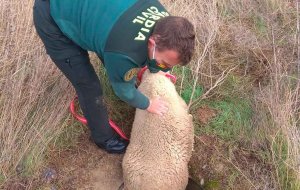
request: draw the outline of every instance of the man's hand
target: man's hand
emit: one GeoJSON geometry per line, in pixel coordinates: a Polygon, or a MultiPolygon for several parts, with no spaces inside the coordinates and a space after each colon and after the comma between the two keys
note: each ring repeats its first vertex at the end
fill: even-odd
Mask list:
{"type": "Polygon", "coordinates": [[[168,108],[165,101],[161,100],[160,97],[158,97],[156,98],[150,100],[149,108],[148,106],[147,111],[149,111],[149,112],[157,114],[162,116],[164,114],[168,111],[168,108]]]}

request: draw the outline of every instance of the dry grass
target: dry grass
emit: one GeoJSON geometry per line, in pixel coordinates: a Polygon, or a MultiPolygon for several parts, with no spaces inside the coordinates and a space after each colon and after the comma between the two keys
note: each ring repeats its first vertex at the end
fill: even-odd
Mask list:
{"type": "MultiPolygon", "coordinates": [[[[254,122],[264,140],[268,145],[264,147],[269,149],[271,155],[269,159],[274,167],[267,181],[257,176],[247,176],[256,182],[253,188],[258,189],[272,188],[279,189],[300,189],[299,179],[300,171],[300,157],[299,152],[300,145],[299,112],[300,102],[299,104],[300,48],[299,2],[288,0],[269,0],[255,1],[251,0],[191,1],[179,0],[175,1],[163,1],[170,9],[173,14],[188,17],[196,26],[198,44],[195,58],[189,67],[193,74],[194,90],[197,83],[205,86],[205,93],[195,101],[190,100],[189,104],[193,109],[202,99],[217,95],[217,88],[223,88],[222,84],[229,73],[245,78],[249,78],[250,82],[239,89],[250,89],[254,95],[255,115],[259,114],[254,122]]],[[[181,88],[185,79],[183,74],[181,88]]],[[[244,92],[240,90],[239,94],[243,96],[244,92]]],[[[243,171],[238,168],[239,172],[244,175],[243,171]]],[[[252,143],[256,143],[254,138],[252,143]]]]}
{"type": "Polygon", "coordinates": [[[291,63],[287,62],[284,55],[280,54],[280,50],[281,48],[275,45],[275,39],[273,39],[273,51],[274,49],[273,61],[270,67],[270,83],[268,86],[260,88],[256,95],[257,107],[258,114],[263,110],[270,114],[270,115],[259,122],[262,128],[266,132],[266,136],[269,140],[272,159],[275,171],[274,181],[277,185],[279,189],[299,189],[300,173],[300,137],[299,122],[300,104],[299,99],[300,85],[299,74],[296,73],[297,67],[296,62],[291,63]],[[293,68],[292,72],[290,71],[289,67],[293,68]],[[294,183],[287,183],[290,181],[294,181],[294,183]]]}
{"type": "MultiPolygon", "coordinates": [[[[297,2],[289,0],[202,0],[161,0],[172,14],[187,17],[195,24],[197,36],[197,47],[194,59],[186,70],[191,70],[193,87],[199,84],[203,84],[206,93],[198,99],[190,101],[189,105],[193,108],[203,99],[217,96],[227,76],[231,74],[250,79],[250,83],[242,84],[252,91],[256,103],[257,127],[271,154],[270,160],[274,167],[268,179],[255,181],[260,176],[250,176],[245,169],[237,168],[241,175],[251,182],[253,189],[263,189],[265,181],[272,184],[273,189],[286,189],[299,187],[293,180],[300,179],[299,173],[300,169],[299,149],[300,145],[299,118],[299,85],[300,61],[299,9],[297,2]]],[[[32,22],[32,0],[25,2],[2,0],[0,6],[0,183],[8,181],[18,174],[36,173],[36,169],[43,163],[42,159],[49,143],[59,135],[68,120],[67,107],[74,93],[68,82],[55,67],[46,55],[42,45],[35,32],[32,22]]],[[[187,71],[183,70],[182,81],[189,80],[185,75],[187,71]]],[[[247,93],[241,90],[240,95],[247,93]]]]}
{"type": "Polygon", "coordinates": [[[60,133],[61,128],[66,120],[68,104],[73,93],[67,81],[61,75],[47,57],[40,41],[37,36],[33,27],[32,18],[32,11],[33,1],[20,2],[18,1],[1,1],[0,8],[0,44],[0,100],[0,178],[2,182],[10,179],[18,173],[25,175],[39,167],[45,152],[50,141],[60,133]]]}

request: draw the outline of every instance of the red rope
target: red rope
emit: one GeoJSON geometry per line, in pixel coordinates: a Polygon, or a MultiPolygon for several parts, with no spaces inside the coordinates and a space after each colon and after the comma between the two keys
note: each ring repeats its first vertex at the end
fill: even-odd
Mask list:
{"type": "MultiPolygon", "coordinates": [[[[146,65],[144,68],[143,66],[142,70],[141,68],[137,75],[137,79],[139,83],[141,82],[142,78],[142,76],[147,69],[148,69],[146,65]]],[[[176,76],[172,75],[168,73],[165,73],[165,76],[168,78],[175,84],[177,79],[176,76]]]]}
{"type": "MultiPolygon", "coordinates": [[[[70,111],[75,118],[81,123],[85,125],[87,125],[87,121],[86,118],[85,118],[77,113],[76,110],[75,106],[75,102],[78,98],[79,97],[75,97],[71,102],[70,107],[70,111]]],[[[124,132],[111,120],[109,118],[109,123],[112,128],[124,139],[127,140],[129,140],[126,136],[124,132]]]]}
{"type": "MultiPolygon", "coordinates": [[[[70,107],[70,111],[75,118],[81,123],[85,125],[87,125],[87,119],[77,113],[76,110],[75,105],[75,101],[79,98],[76,96],[71,102],[70,107]]],[[[126,136],[124,132],[111,120],[109,118],[109,123],[110,125],[123,139],[128,140],[129,140],[126,136]]],[[[137,78],[139,82],[141,81],[143,73],[147,70],[147,66],[146,66],[141,69],[140,70],[137,75],[137,78]]],[[[175,76],[168,73],[166,73],[165,76],[169,78],[175,85],[176,82],[176,78],[175,76]]]]}

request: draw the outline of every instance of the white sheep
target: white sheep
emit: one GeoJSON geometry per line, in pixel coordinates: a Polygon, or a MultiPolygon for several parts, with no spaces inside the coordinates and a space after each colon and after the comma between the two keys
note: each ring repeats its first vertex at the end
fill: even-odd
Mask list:
{"type": "Polygon", "coordinates": [[[146,71],[138,89],[150,99],[159,95],[163,100],[167,102],[168,108],[168,112],[162,116],[150,113],[144,110],[137,109],[131,133],[130,143],[124,156],[122,165],[123,169],[124,186],[126,190],[184,190],[188,182],[188,163],[192,154],[194,138],[192,116],[188,113],[188,109],[186,103],[178,94],[173,83],[166,77],[158,72],[154,74],[146,71]]]}

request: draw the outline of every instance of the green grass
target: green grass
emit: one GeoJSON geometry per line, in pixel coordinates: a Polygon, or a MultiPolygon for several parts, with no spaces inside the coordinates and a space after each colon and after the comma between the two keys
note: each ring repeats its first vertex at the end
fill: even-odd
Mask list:
{"type": "MultiPolygon", "coordinates": [[[[187,104],[188,104],[191,98],[192,93],[193,89],[193,83],[190,81],[193,81],[192,74],[191,70],[187,68],[186,67],[183,71],[183,67],[177,67],[174,67],[172,71],[172,74],[176,76],[177,78],[176,88],[179,93],[181,90],[181,96],[187,104]],[[183,79],[183,82],[182,89],[180,89],[180,86],[183,79]],[[184,75],[184,78],[181,76],[184,75]]],[[[204,87],[200,85],[196,85],[195,90],[193,97],[193,101],[200,97],[204,92],[204,87]]]]}
{"type": "MultiPolygon", "coordinates": [[[[51,157],[51,151],[41,152],[38,150],[54,150],[52,149],[58,150],[62,150],[67,149],[73,146],[76,146],[76,142],[78,141],[78,138],[84,131],[85,126],[74,120],[71,121],[68,117],[63,121],[68,121],[64,123],[60,131],[58,131],[58,135],[49,134],[56,138],[53,138],[50,143],[51,147],[46,147],[43,143],[36,145],[30,148],[20,161],[16,168],[15,172],[19,175],[18,176],[27,178],[33,176],[37,173],[35,173],[42,165],[47,159],[51,157]]],[[[70,114],[69,117],[71,117],[70,114]]]]}
{"type": "Polygon", "coordinates": [[[251,78],[248,76],[241,76],[237,74],[229,74],[225,80],[223,84],[216,89],[216,93],[218,96],[225,97],[234,97],[246,99],[249,99],[249,95],[250,97],[252,93],[253,87],[251,84],[251,78]]]}
{"type": "Polygon", "coordinates": [[[5,176],[2,174],[2,171],[0,174],[0,187],[1,189],[1,184],[5,184],[4,183],[6,180],[5,176]]]}
{"type": "Polygon", "coordinates": [[[214,179],[210,180],[206,182],[205,181],[204,188],[206,190],[220,189],[220,185],[221,186],[219,181],[217,180],[212,180],[214,179]]]}
{"type": "MultiPolygon", "coordinates": [[[[215,135],[227,141],[234,140],[241,138],[251,130],[252,124],[251,124],[253,112],[251,105],[251,101],[247,97],[248,92],[249,94],[250,89],[248,85],[249,79],[250,78],[237,76],[232,74],[227,77],[225,81],[216,91],[217,95],[209,99],[203,100],[199,102],[199,103],[192,111],[194,118],[197,118],[197,109],[203,106],[207,106],[212,109],[217,110],[217,116],[211,120],[208,124],[204,124],[196,123],[196,134],[206,134],[215,135]]],[[[185,76],[181,96],[187,104],[189,102],[192,92],[193,84],[189,81],[192,81],[192,74],[190,70],[186,69],[184,74],[185,76]]],[[[173,69],[173,73],[178,77],[177,90],[180,91],[179,86],[182,79],[182,67],[177,67],[173,69]]],[[[205,91],[201,85],[197,85],[195,89],[193,100],[195,100],[201,96],[205,91]]]]}
{"type": "Polygon", "coordinates": [[[82,124],[74,118],[73,118],[70,113],[69,117],[70,118],[66,120],[69,121],[63,126],[62,127],[60,134],[57,138],[53,139],[53,143],[51,143],[53,147],[54,148],[60,150],[69,148],[76,145],[78,141],[78,137],[84,133],[84,131],[88,130],[88,127],[82,124]]]}
{"type": "Polygon", "coordinates": [[[280,134],[275,137],[274,142],[272,145],[273,153],[273,158],[278,177],[279,183],[282,189],[291,190],[296,190],[300,189],[300,183],[296,178],[296,172],[297,168],[293,168],[289,167],[293,164],[289,164],[290,162],[290,157],[288,149],[288,144],[285,137],[281,134],[280,134]]]}
{"type": "Polygon", "coordinates": [[[250,102],[248,100],[235,97],[230,98],[225,98],[222,100],[211,100],[203,102],[201,106],[207,106],[212,109],[217,110],[217,116],[212,119],[208,124],[202,124],[198,123],[196,130],[196,134],[202,133],[219,136],[222,139],[229,141],[232,140],[237,140],[243,138],[251,129],[251,120],[253,112],[251,106],[250,102]]]}
{"type": "Polygon", "coordinates": [[[235,186],[235,184],[237,180],[240,175],[237,171],[232,170],[231,172],[232,172],[228,177],[228,186],[230,186],[233,190],[235,186]]]}
{"type": "Polygon", "coordinates": [[[46,152],[42,152],[39,150],[47,149],[47,147],[45,147],[43,143],[42,143],[33,147],[29,147],[29,149],[27,152],[18,163],[18,164],[15,169],[15,175],[16,173],[18,177],[25,178],[31,178],[35,176],[36,175],[36,171],[40,168],[46,160],[46,156],[44,153],[46,152]]]}
{"type": "MultiPolygon", "coordinates": [[[[190,84],[185,86],[183,91],[182,92],[181,96],[187,104],[188,104],[191,98],[192,90],[193,90],[193,86],[190,84]]],[[[203,87],[199,86],[196,86],[195,91],[193,96],[193,100],[195,100],[202,95],[204,91],[203,87]]]]}
{"type": "Polygon", "coordinates": [[[36,151],[32,151],[25,155],[22,160],[18,165],[16,169],[17,174],[22,177],[28,177],[33,176],[34,172],[38,167],[39,169],[38,165],[39,165],[36,161],[40,162],[44,159],[42,158],[38,158],[38,157],[43,155],[38,155],[34,152],[36,151]]]}
{"type": "Polygon", "coordinates": [[[264,18],[263,17],[259,15],[255,15],[254,17],[253,15],[253,22],[256,30],[258,34],[264,36],[266,35],[268,31],[267,24],[264,18]]]}

